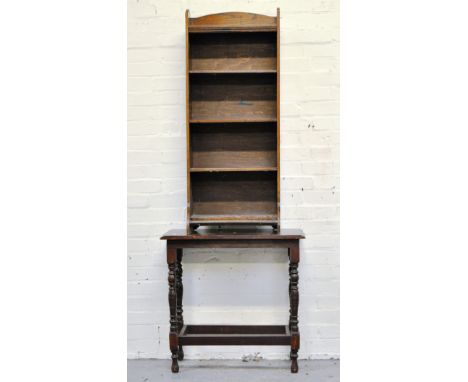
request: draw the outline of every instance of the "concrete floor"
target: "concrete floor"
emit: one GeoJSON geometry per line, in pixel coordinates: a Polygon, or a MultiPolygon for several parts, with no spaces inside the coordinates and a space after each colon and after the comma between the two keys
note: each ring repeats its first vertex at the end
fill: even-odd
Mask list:
{"type": "Polygon", "coordinates": [[[262,381],[272,382],[289,380],[293,381],[334,382],[339,382],[339,360],[299,360],[299,371],[296,375],[290,373],[290,361],[276,360],[264,360],[244,362],[240,360],[189,360],[179,361],[179,373],[173,374],[170,370],[171,360],[150,360],[128,360],[127,382],[155,382],[176,381],[205,382],[210,381],[217,382],[262,381]]]}

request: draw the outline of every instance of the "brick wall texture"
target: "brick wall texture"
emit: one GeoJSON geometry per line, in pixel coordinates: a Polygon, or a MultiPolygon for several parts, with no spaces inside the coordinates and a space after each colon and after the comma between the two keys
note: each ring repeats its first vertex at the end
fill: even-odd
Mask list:
{"type": "MultiPolygon", "coordinates": [[[[185,227],[186,178],[185,107],[185,40],[184,11],[189,8],[192,17],[227,11],[244,11],[275,16],[277,7],[281,8],[281,221],[283,228],[302,228],[307,236],[301,247],[299,316],[301,335],[300,358],[326,358],[339,357],[339,4],[337,0],[239,0],[235,1],[181,0],[129,0],[128,5],[128,358],[169,358],[168,338],[169,316],[167,297],[167,267],[165,259],[165,242],[159,238],[167,229],[185,227]]],[[[262,250],[249,251],[243,250],[203,251],[189,251],[184,260],[184,318],[187,323],[259,323],[282,324],[288,322],[288,293],[287,256],[280,251],[262,250]]],[[[285,347],[186,347],[185,358],[239,358],[243,356],[287,359],[290,351],[285,347]]]]}

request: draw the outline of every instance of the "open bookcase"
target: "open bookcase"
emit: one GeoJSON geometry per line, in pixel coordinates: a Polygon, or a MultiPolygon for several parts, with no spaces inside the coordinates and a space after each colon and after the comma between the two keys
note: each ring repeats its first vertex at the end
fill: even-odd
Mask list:
{"type": "Polygon", "coordinates": [[[280,215],[280,168],[279,31],[279,8],[276,17],[237,12],[216,14],[190,19],[188,9],[186,13],[186,115],[187,137],[187,222],[189,230],[202,225],[246,224],[270,225],[278,230],[280,215]]]}

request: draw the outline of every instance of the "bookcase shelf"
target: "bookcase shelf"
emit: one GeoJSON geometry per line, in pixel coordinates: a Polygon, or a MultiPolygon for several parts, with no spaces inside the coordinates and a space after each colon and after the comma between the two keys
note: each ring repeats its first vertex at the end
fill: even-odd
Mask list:
{"type": "Polygon", "coordinates": [[[187,182],[188,186],[187,219],[189,228],[212,224],[264,224],[279,227],[280,179],[279,136],[279,18],[260,15],[233,12],[186,19],[187,133],[187,182]]]}
{"type": "Polygon", "coordinates": [[[197,69],[193,70],[190,70],[189,73],[193,75],[200,74],[215,74],[213,75],[220,74],[272,74],[276,73],[276,70],[260,69],[197,69]]]}
{"type": "Polygon", "coordinates": [[[234,223],[237,224],[267,224],[265,225],[273,224],[277,222],[277,215],[249,215],[245,214],[227,215],[229,214],[221,215],[222,214],[210,215],[194,214],[192,217],[192,222],[207,225],[230,224],[234,223]]]}
{"type": "Polygon", "coordinates": [[[218,167],[216,168],[192,168],[191,167],[190,172],[256,172],[254,171],[261,172],[268,172],[275,171],[278,169],[275,167],[261,167],[241,168],[237,168],[231,167],[233,168],[225,167],[218,167]]]}
{"type": "Polygon", "coordinates": [[[230,58],[192,58],[189,73],[215,73],[213,74],[222,73],[276,73],[276,57],[234,57],[230,58]]]}
{"type": "Polygon", "coordinates": [[[273,122],[277,122],[277,119],[273,117],[269,118],[255,118],[249,117],[251,118],[247,118],[243,117],[245,118],[229,118],[207,119],[190,119],[189,122],[191,124],[209,124],[232,123],[245,123],[250,122],[250,123],[273,122]]]}

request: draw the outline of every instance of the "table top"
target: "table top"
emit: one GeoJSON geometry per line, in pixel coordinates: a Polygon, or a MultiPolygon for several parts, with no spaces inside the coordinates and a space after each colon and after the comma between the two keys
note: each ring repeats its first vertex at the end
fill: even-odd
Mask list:
{"type": "Polygon", "coordinates": [[[165,233],[161,238],[161,240],[238,240],[290,240],[305,239],[304,232],[300,229],[281,229],[275,233],[272,229],[252,228],[225,229],[207,228],[200,228],[194,232],[188,231],[185,229],[172,229],[165,233]]]}

